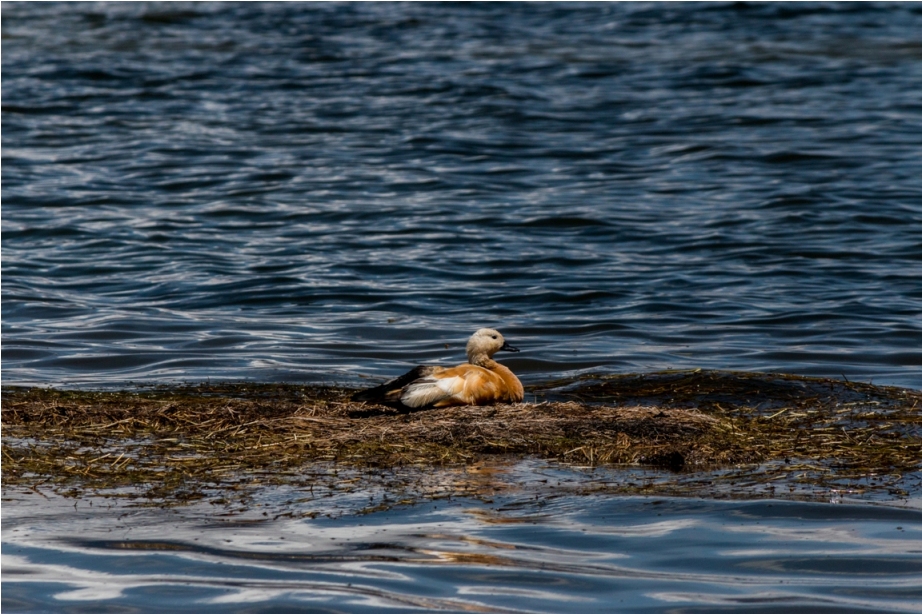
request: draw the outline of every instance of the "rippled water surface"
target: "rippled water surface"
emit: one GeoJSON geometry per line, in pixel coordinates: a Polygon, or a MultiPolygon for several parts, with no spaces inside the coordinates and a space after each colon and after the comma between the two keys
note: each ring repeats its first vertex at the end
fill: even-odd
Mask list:
{"type": "Polygon", "coordinates": [[[11,517],[4,513],[3,611],[353,612],[451,611],[458,612],[828,612],[877,611],[918,612],[922,603],[922,511],[914,509],[769,501],[736,502],[618,497],[549,498],[503,497],[491,501],[451,500],[367,515],[309,519],[234,520],[148,509],[80,505],[76,514],[71,501],[36,502],[34,495],[11,517]]]}
{"type": "Polygon", "coordinates": [[[3,3],[2,95],[3,371],[4,383],[113,384],[134,381],[226,379],[358,381],[357,375],[390,376],[419,361],[459,361],[469,332],[482,325],[496,326],[525,351],[507,362],[530,382],[579,370],[635,371],[687,367],[776,370],[922,387],[922,42],[922,8],[914,4],[772,5],[97,4],[3,3]]]}
{"type": "MultiPolygon", "coordinates": [[[[2,372],[4,384],[117,386],[212,379],[359,383],[359,376],[392,376],[419,362],[459,362],[467,335],[482,325],[496,326],[523,352],[505,360],[528,384],[589,371],[630,372],[699,367],[831,376],[922,388],[922,6],[915,4],[162,4],[2,3],[2,372]]],[[[484,501],[443,501],[356,517],[365,500],[343,502],[344,516],[309,518],[219,517],[219,510],[148,510],[8,493],[3,506],[3,611],[391,611],[640,612],[922,610],[922,526],[919,509],[856,505],[532,495],[524,492],[484,501]]],[[[293,493],[294,512],[313,508],[308,493],[293,493]]],[[[267,510],[286,507],[268,495],[267,510]]]]}

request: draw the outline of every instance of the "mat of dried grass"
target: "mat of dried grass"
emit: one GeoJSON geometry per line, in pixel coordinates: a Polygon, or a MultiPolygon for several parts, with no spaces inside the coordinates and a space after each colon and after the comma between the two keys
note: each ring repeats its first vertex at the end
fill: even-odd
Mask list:
{"type": "Polygon", "coordinates": [[[821,483],[862,481],[862,488],[900,490],[902,473],[919,471],[922,448],[919,428],[922,393],[856,384],[840,391],[831,380],[714,372],[682,372],[639,376],[597,377],[536,387],[531,394],[545,396],[543,402],[481,407],[461,407],[401,413],[389,408],[348,402],[353,389],[283,385],[225,385],[111,392],[71,391],[31,388],[3,388],[3,484],[79,495],[88,490],[141,496],[162,504],[198,499],[227,500],[258,484],[330,485],[329,463],[369,471],[399,471],[400,467],[473,466],[487,458],[535,456],[576,465],[655,466],[684,474],[726,467],[762,483],[785,479],[821,483]]]}

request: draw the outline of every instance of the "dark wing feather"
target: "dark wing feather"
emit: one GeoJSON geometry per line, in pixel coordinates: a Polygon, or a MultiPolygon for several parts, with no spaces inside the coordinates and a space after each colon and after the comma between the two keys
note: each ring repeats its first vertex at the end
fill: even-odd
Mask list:
{"type": "Polygon", "coordinates": [[[420,365],[405,374],[376,387],[357,392],[350,399],[355,402],[365,402],[385,404],[400,403],[400,393],[404,387],[418,379],[429,375],[437,369],[437,367],[427,366],[420,365]]]}

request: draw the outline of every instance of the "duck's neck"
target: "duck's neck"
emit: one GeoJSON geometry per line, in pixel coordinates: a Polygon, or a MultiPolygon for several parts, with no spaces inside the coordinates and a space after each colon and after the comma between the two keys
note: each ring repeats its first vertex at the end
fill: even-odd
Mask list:
{"type": "Polygon", "coordinates": [[[487,353],[473,353],[468,355],[468,360],[470,364],[482,367],[491,370],[495,369],[500,364],[495,361],[487,353]]]}

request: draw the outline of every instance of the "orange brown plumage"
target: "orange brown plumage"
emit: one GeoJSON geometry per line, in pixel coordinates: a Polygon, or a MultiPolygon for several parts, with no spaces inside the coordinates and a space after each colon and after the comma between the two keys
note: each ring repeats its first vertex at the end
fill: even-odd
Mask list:
{"type": "Polygon", "coordinates": [[[480,405],[521,402],[524,397],[524,390],[521,383],[511,370],[493,360],[492,356],[499,350],[517,352],[517,348],[510,346],[498,331],[491,329],[480,329],[472,335],[467,345],[468,362],[454,367],[420,366],[403,375],[380,386],[360,392],[353,396],[353,400],[398,405],[414,409],[455,405],[480,405]]]}

